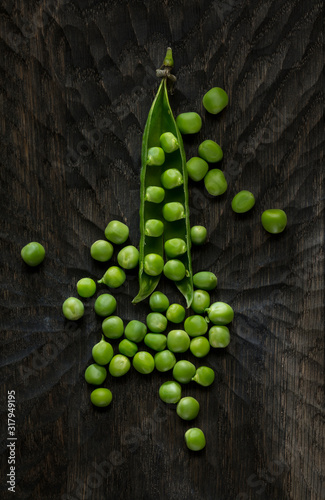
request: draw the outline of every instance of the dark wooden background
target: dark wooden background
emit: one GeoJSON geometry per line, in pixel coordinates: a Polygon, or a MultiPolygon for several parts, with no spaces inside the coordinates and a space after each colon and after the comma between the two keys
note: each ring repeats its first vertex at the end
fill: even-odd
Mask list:
{"type": "MultiPolygon", "coordinates": [[[[324,265],[323,256],[324,220],[322,96],[322,24],[321,1],[154,0],[150,1],[50,0],[2,0],[0,9],[1,211],[1,406],[4,410],[7,390],[17,391],[17,493],[6,494],[7,453],[6,412],[2,413],[1,498],[44,500],[158,500],[249,500],[324,500],[324,265]],[[171,375],[157,373],[147,377],[132,371],[120,380],[106,380],[115,397],[107,411],[96,410],[89,402],[90,389],[82,376],[91,359],[91,347],[100,339],[101,323],[93,311],[94,298],[87,300],[85,317],[77,324],[68,324],[61,315],[61,303],[76,292],[76,281],[85,275],[99,279],[106,268],[90,259],[89,249],[111,219],[120,219],[130,226],[130,241],[137,246],[139,239],[138,219],[141,136],[158,84],[154,71],[162,63],[167,45],[172,45],[178,82],[170,103],[175,113],[192,110],[202,113],[203,127],[197,137],[184,139],[187,156],[195,155],[199,142],[209,137],[220,143],[224,152],[223,169],[229,184],[227,194],[214,200],[198,184],[190,183],[191,222],[206,225],[210,237],[206,247],[192,250],[194,270],[210,269],[218,275],[219,285],[211,298],[229,302],[237,312],[231,328],[232,342],[226,350],[210,353],[204,363],[216,369],[216,382],[208,389],[187,385],[183,393],[199,398],[202,410],[194,424],[206,431],[207,449],[197,454],[187,451],[182,434],[191,425],[177,418],[175,408],[160,403],[157,388],[171,375]],[[273,207],[286,209],[289,224],[283,234],[271,237],[260,225],[261,211],[273,207]],[[225,87],[230,99],[229,107],[217,117],[207,115],[202,106],[202,95],[213,86],[225,87]],[[42,242],[48,253],[41,267],[30,270],[20,259],[20,248],[32,240],[42,242]],[[244,216],[235,215],[230,209],[231,198],[241,189],[249,189],[256,195],[256,207],[244,216]]],[[[143,319],[149,311],[148,302],[132,307],[131,302],[137,291],[137,274],[131,272],[124,286],[117,290],[118,313],[124,320],[143,319]]],[[[163,281],[160,287],[174,301],[183,302],[176,289],[163,281]]]]}

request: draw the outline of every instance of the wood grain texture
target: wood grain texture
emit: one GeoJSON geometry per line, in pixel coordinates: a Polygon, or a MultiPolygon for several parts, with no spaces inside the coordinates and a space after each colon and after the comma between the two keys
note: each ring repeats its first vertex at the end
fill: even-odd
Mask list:
{"type": "MultiPolygon", "coordinates": [[[[17,486],[14,498],[40,500],[106,500],[110,499],[231,500],[317,500],[325,498],[324,481],[324,210],[322,36],[321,2],[224,0],[105,1],[77,0],[2,0],[0,10],[1,254],[2,283],[1,288],[1,405],[4,409],[7,389],[17,391],[17,486]],[[65,298],[76,293],[75,284],[83,276],[101,277],[106,267],[91,260],[88,247],[102,236],[107,222],[116,218],[130,225],[130,242],[138,244],[139,174],[142,130],[158,85],[154,70],[161,64],[168,44],[173,47],[177,85],[170,102],[175,114],[195,109],[203,115],[203,128],[196,137],[184,139],[188,158],[196,154],[198,144],[208,137],[220,143],[225,154],[222,164],[229,186],[227,193],[218,199],[211,198],[200,184],[190,183],[191,222],[208,227],[209,243],[203,248],[193,250],[193,270],[209,269],[218,275],[219,285],[211,298],[231,303],[236,313],[231,329],[232,341],[226,351],[210,353],[203,363],[216,369],[216,382],[209,388],[186,386],[183,394],[197,397],[202,407],[195,424],[205,430],[208,445],[202,453],[189,453],[183,442],[183,433],[190,425],[178,419],[175,409],[159,402],[158,386],[171,375],[155,373],[146,378],[133,371],[120,380],[107,379],[115,398],[106,412],[92,408],[83,374],[91,359],[91,347],[100,339],[101,323],[93,312],[93,299],[87,300],[85,317],[75,325],[68,324],[61,316],[61,305],[65,298]],[[261,228],[260,217],[262,211],[273,206],[285,209],[289,223],[283,234],[271,237],[261,228]],[[209,116],[202,107],[202,95],[213,86],[222,86],[229,94],[230,104],[219,116],[209,116]],[[28,241],[40,241],[47,249],[46,261],[37,269],[28,269],[20,259],[20,250],[28,241]],[[231,212],[230,200],[241,189],[249,189],[256,195],[256,207],[242,217],[231,212]]],[[[116,291],[118,313],[125,320],[144,319],[149,310],[147,302],[132,307],[131,302],[137,291],[137,274],[130,272],[125,285],[116,291]]],[[[4,479],[7,472],[6,413],[1,414],[1,498],[9,498],[4,479]]],[[[183,303],[180,294],[165,281],[160,287],[172,300],[183,303]]]]}

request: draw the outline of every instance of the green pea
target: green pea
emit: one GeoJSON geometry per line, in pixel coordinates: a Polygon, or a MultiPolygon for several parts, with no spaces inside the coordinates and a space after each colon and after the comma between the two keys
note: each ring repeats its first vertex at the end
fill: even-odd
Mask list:
{"type": "Polygon", "coordinates": [[[146,201],[158,204],[162,202],[164,199],[165,195],[165,191],[162,187],[154,186],[150,186],[146,188],[145,199],[144,197],[145,201],[146,201]]]}
{"type": "Polygon", "coordinates": [[[172,322],[177,324],[183,322],[185,317],[186,312],[184,307],[180,304],[174,303],[169,306],[166,312],[166,316],[168,320],[172,322]]]}
{"type": "Polygon", "coordinates": [[[161,333],[166,330],[167,326],[167,319],[163,314],[156,312],[152,312],[147,315],[146,321],[147,325],[147,326],[151,332],[157,333],[161,333]]]}
{"type": "Polygon", "coordinates": [[[97,297],[97,298],[94,305],[95,312],[100,316],[105,317],[112,315],[115,311],[117,306],[116,299],[110,294],[102,294],[97,297]]]}
{"type": "Polygon", "coordinates": [[[187,318],[184,323],[184,328],[188,335],[192,337],[196,337],[202,335],[203,335],[207,332],[208,328],[208,326],[207,322],[203,316],[199,315],[192,315],[187,318]]]}
{"type": "Polygon", "coordinates": [[[147,374],[151,373],[154,369],[155,365],[155,362],[153,356],[149,353],[145,351],[140,351],[135,354],[135,355],[133,359],[133,365],[136,370],[140,373],[143,374],[147,374]]]}
{"type": "Polygon", "coordinates": [[[102,340],[93,346],[92,351],[92,356],[96,364],[101,365],[107,365],[111,360],[114,354],[113,348],[111,344],[107,342],[102,338],[102,340]]]}
{"type": "Polygon", "coordinates": [[[103,322],[102,323],[102,330],[104,334],[107,338],[114,339],[120,338],[123,335],[124,331],[124,325],[123,321],[120,317],[116,316],[111,316],[106,318],[105,318],[103,322]]]}
{"type": "Polygon", "coordinates": [[[96,240],[91,246],[90,251],[92,258],[100,262],[104,262],[108,261],[112,258],[114,249],[112,244],[108,241],[102,240],[96,240]]]}
{"type": "Polygon", "coordinates": [[[233,199],[231,205],[233,211],[237,213],[244,213],[250,210],[255,204],[255,199],[254,195],[250,192],[246,190],[241,190],[243,191],[238,192],[233,199]]]}
{"type": "Polygon", "coordinates": [[[208,171],[209,167],[207,162],[203,159],[199,157],[192,157],[192,158],[188,160],[186,164],[188,175],[192,180],[197,182],[202,180],[205,176],[208,171]]]}
{"type": "Polygon", "coordinates": [[[141,342],[144,338],[147,332],[147,328],[145,324],[137,320],[132,320],[126,325],[125,330],[125,337],[129,340],[136,343],[141,342]]]}
{"type": "Polygon", "coordinates": [[[199,145],[198,152],[199,156],[205,160],[210,163],[215,163],[220,161],[223,157],[223,152],[221,148],[215,141],[211,140],[205,140],[199,145]]]}
{"type": "Polygon", "coordinates": [[[160,144],[163,149],[166,153],[171,153],[179,149],[179,145],[176,137],[170,132],[164,132],[160,137],[160,144]]]}
{"type": "Polygon", "coordinates": [[[269,209],[264,211],[261,217],[261,221],[263,226],[266,231],[272,234],[277,234],[282,232],[285,228],[287,224],[287,215],[283,210],[279,209],[269,209]]]}
{"type": "Polygon", "coordinates": [[[147,164],[153,166],[161,166],[165,161],[165,153],[163,149],[159,147],[153,147],[148,150],[147,164]]]}
{"type": "Polygon", "coordinates": [[[174,365],[173,372],[173,377],[179,382],[185,384],[189,383],[195,375],[196,371],[194,364],[186,360],[180,360],[174,365]]]}
{"type": "Polygon", "coordinates": [[[98,388],[91,392],[90,398],[93,405],[99,407],[106,407],[111,403],[112,399],[112,394],[110,390],[105,388],[98,388]]]}
{"type": "Polygon", "coordinates": [[[123,376],[124,375],[130,370],[131,364],[129,358],[121,354],[118,354],[114,356],[110,362],[109,367],[109,372],[112,376],[117,377],[123,376]]]}
{"type": "Polygon", "coordinates": [[[161,182],[164,188],[169,190],[181,186],[183,183],[183,177],[180,171],[176,168],[171,168],[167,170],[161,175],[161,182]]]}
{"type": "Polygon", "coordinates": [[[173,238],[166,241],[164,247],[166,255],[170,258],[174,258],[178,256],[183,255],[187,250],[187,246],[184,240],[180,238],[173,238]]]}
{"type": "Polygon", "coordinates": [[[196,273],[193,277],[193,282],[195,287],[200,289],[202,290],[209,291],[214,289],[217,285],[217,278],[215,274],[209,271],[203,271],[196,273]]]}
{"type": "Polygon", "coordinates": [[[206,311],[211,322],[216,325],[222,325],[220,326],[226,325],[232,321],[234,316],[234,312],[231,306],[223,302],[214,302],[206,311]]]}
{"type": "Polygon", "coordinates": [[[163,207],[163,217],[169,222],[171,222],[179,220],[185,218],[185,211],[184,207],[181,203],[177,202],[169,202],[171,203],[166,203],[163,207]]]}
{"type": "Polygon", "coordinates": [[[90,297],[94,295],[96,291],[96,285],[94,281],[90,278],[81,278],[77,283],[77,291],[80,296],[84,298],[86,298],[90,297]]]}
{"type": "Polygon", "coordinates": [[[153,253],[149,253],[151,254],[147,254],[144,258],[144,269],[145,273],[151,276],[157,276],[161,274],[163,270],[164,265],[164,261],[162,257],[160,255],[153,253]]]}
{"type": "Polygon", "coordinates": [[[210,345],[214,348],[224,348],[228,346],[230,342],[230,336],[229,329],[225,326],[214,326],[210,328],[209,333],[209,339],[210,345]]]}
{"type": "Polygon", "coordinates": [[[210,304],[210,296],[208,292],[204,290],[195,290],[193,294],[193,300],[191,306],[192,310],[196,313],[199,314],[203,314],[210,304]]]}
{"type": "Polygon", "coordinates": [[[162,401],[169,404],[174,404],[178,402],[180,400],[181,396],[181,386],[177,382],[171,381],[167,381],[162,384],[159,389],[159,396],[162,401]]]}
{"type": "Polygon", "coordinates": [[[68,297],[64,302],[62,306],[63,315],[64,315],[66,319],[74,321],[80,319],[84,314],[84,306],[82,302],[78,299],[74,297],[68,297]]]}
{"type": "Polygon", "coordinates": [[[202,450],[205,446],[206,445],[206,441],[205,436],[202,430],[198,428],[191,428],[186,431],[184,436],[185,438],[185,442],[188,448],[193,451],[198,451],[202,450]]]}
{"type": "Polygon", "coordinates": [[[146,236],[155,237],[159,237],[163,234],[164,230],[164,223],[161,221],[157,219],[148,219],[145,223],[145,234],[146,236]]]}
{"type": "Polygon", "coordinates": [[[167,310],[169,306],[169,300],[167,296],[161,292],[155,292],[151,294],[149,301],[149,305],[152,311],[157,312],[163,312],[167,310]]]}
{"type": "Polygon", "coordinates": [[[111,221],[110,221],[105,230],[105,237],[110,241],[113,243],[118,244],[123,244],[128,239],[129,235],[129,229],[127,225],[119,221],[115,220],[111,221]]]}
{"type": "Polygon", "coordinates": [[[101,385],[105,380],[107,376],[107,372],[105,368],[104,367],[97,364],[93,364],[89,366],[88,366],[85,372],[85,379],[87,383],[95,385],[101,385]]]}
{"type": "Polygon", "coordinates": [[[195,374],[192,379],[192,381],[194,381],[200,385],[205,387],[210,386],[213,382],[215,378],[215,375],[214,370],[210,368],[205,366],[202,366],[197,369],[195,374]]]}
{"type": "Polygon", "coordinates": [[[166,347],[167,340],[165,335],[157,333],[149,333],[145,336],[144,341],[145,345],[150,348],[156,351],[163,351],[166,347]]]}
{"type": "Polygon", "coordinates": [[[174,354],[170,351],[166,349],[157,353],[156,353],[154,357],[156,369],[160,372],[164,372],[168,371],[173,368],[176,362],[176,358],[174,354]]]}
{"type": "Polygon", "coordinates": [[[210,350],[210,344],[207,338],[202,336],[197,336],[191,340],[190,346],[190,350],[195,357],[197,357],[201,358],[207,355],[210,350]]]}
{"type": "Polygon", "coordinates": [[[222,171],[218,169],[212,169],[205,175],[204,181],[205,187],[209,194],[214,196],[218,196],[224,194],[227,189],[228,185],[224,175],[222,171]]]}
{"type": "Polygon", "coordinates": [[[117,288],[121,286],[125,281],[126,279],[126,275],[124,271],[120,268],[117,266],[111,266],[105,273],[101,280],[98,281],[98,283],[103,283],[109,287],[112,288],[117,288]]]}
{"type": "Polygon", "coordinates": [[[222,88],[218,87],[214,87],[209,90],[203,97],[203,105],[208,112],[212,114],[216,114],[222,111],[228,104],[228,96],[226,92],[222,88]]]}
{"type": "Polygon", "coordinates": [[[45,250],[43,246],[39,243],[37,242],[30,242],[22,248],[21,252],[21,256],[24,262],[31,267],[33,267],[37,266],[42,263],[45,257],[45,250]]]}
{"type": "Polygon", "coordinates": [[[119,344],[119,352],[123,355],[127,356],[128,357],[133,357],[136,353],[138,350],[138,346],[133,342],[127,339],[123,339],[119,344]]]}
{"type": "Polygon", "coordinates": [[[174,259],[170,259],[164,266],[164,275],[169,279],[173,281],[178,281],[182,280],[185,276],[186,274],[186,270],[184,265],[180,260],[174,259]]]}
{"type": "Polygon", "coordinates": [[[176,117],[176,123],[179,129],[182,134],[191,134],[199,132],[202,126],[202,122],[201,118],[199,114],[195,112],[185,112],[187,113],[182,113],[176,117]]]}
{"type": "Polygon", "coordinates": [[[191,238],[191,242],[195,245],[201,245],[205,243],[207,239],[207,231],[205,227],[200,225],[196,225],[198,226],[192,226],[190,232],[191,238]]]}
{"type": "Polygon", "coordinates": [[[177,406],[176,411],[179,417],[185,420],[193,420],[198,415],[200,407],[199,403],[195,398],[191,397],[184,397],[178,402],[177,406]]]}
{"type": "Polygon", "coordinates": [[[117,256],[118,263],[122,268],[127,269],[133,269],[138,265],[139,259],[139,252],[137,248],[131,245],[129,245],[120,250],[120,251],[117,256]]]}
{"type": "Polygon", "coordinates": [[[171,351],[177,353],[182,353],[188,350],[190,345],[190,338],[187,333],[183,330],[172,330],[168,333],[167,338],[167,348],[171,351]]]}

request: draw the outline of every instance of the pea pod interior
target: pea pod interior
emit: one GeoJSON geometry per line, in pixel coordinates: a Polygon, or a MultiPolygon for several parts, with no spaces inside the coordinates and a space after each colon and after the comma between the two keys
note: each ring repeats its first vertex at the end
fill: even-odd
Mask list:
{"type": "Polygon", "coordinates": [[[187,246],[187,252],[178,258],[184,263],[186,270],[186,277],[175,284],[184,296],[189,307],[193,298],[193,285],[190,246],[190,227],[189,216],[188,183],[185,152],[181,135],[177,126],[169,103],[166,78],[163,78],[149,113],[143,136],[141,162],[142,162],[140,196],[140,251],[139,274],[139,291],[132,303],[137,303],[144,299],[152,293],[158,284],[160,276],[148,276],[143,270],[143,258],[150,253],[155,253],[169,260],[164,254],[164,242],[172,238],[183,238],[187,246]],[[160,178],[162,173],[169,168],[176,168],[181,172],[184,181],[182,185],[171,190],[165,189],[165,200],[158,204],[145,201],[145,193],[148,186],[158,186],[162,187],[160,178]],[[180,148],[171,153],[166,153],[164,165],[159,166],[147,165],[148,148],[160,146],[160,136],[165,132],[172,132],[177,138],[180,148]],[[168,222],[163,218],[162,211],[164,204],[170,202],[179,202],[183,204],[185,211],[185,218],[172,222],[168,222]],[[149,219],[157,219],[164,222],[164,233],[159,237],[150,237],[145,235],[145,222],[149,219]]]}

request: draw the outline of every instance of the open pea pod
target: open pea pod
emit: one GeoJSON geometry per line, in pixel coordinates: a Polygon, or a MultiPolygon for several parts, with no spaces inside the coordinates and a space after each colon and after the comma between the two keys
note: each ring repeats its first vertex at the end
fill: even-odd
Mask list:
{"type": "Polygon", "coordinates": [[[185,153],[181,134],[177,126],[169,103],[167,79],[170,75],[170,70],[173,65],[171,49],[168,49],[161,74],[162,80],[148,116],[143,136],[141,160],[142,164],[140,180],[141,184],[140,191],[140,248],[139,271],[139,292],[132,302],[137,303],[149,296],[158,285],[161,275],[155,276],[150,276],[144,272],[144,259],[147,254],[155,253],[164,258],[164,242],[172,238],[182,238],[186,243],[187,251],[176,259],[183,261],[186,271],[186,276],[180,281],[174,282],[184,296],[189,308],[193,298],[193,282],[191,258],[188,182],[185,153]],[[166,189],[164,200],[160,203],[153,203],[145,200],[146,191],[149,186],[157,186],[162,187],[161,176],[164,171],[171,168],[179,170],[183,177],[183,184],[173,189],[166,189]],[[160,136],[166,132],[171,132],[177,139],[179,147],[175,152],[165,154],[165,161],[162,166],[148,165],[148,150],[153,147],[160,147],[160,136]],[[184,218],[171,222],[166,221],[162,214],[163,205],[170,202],[180,202],[184,208],[184,218]],[[158,237],[153,237],[145,235],[145,223],[150,219],[156,219],[162,221],[164,225],[164,233],[158,237]]]}

